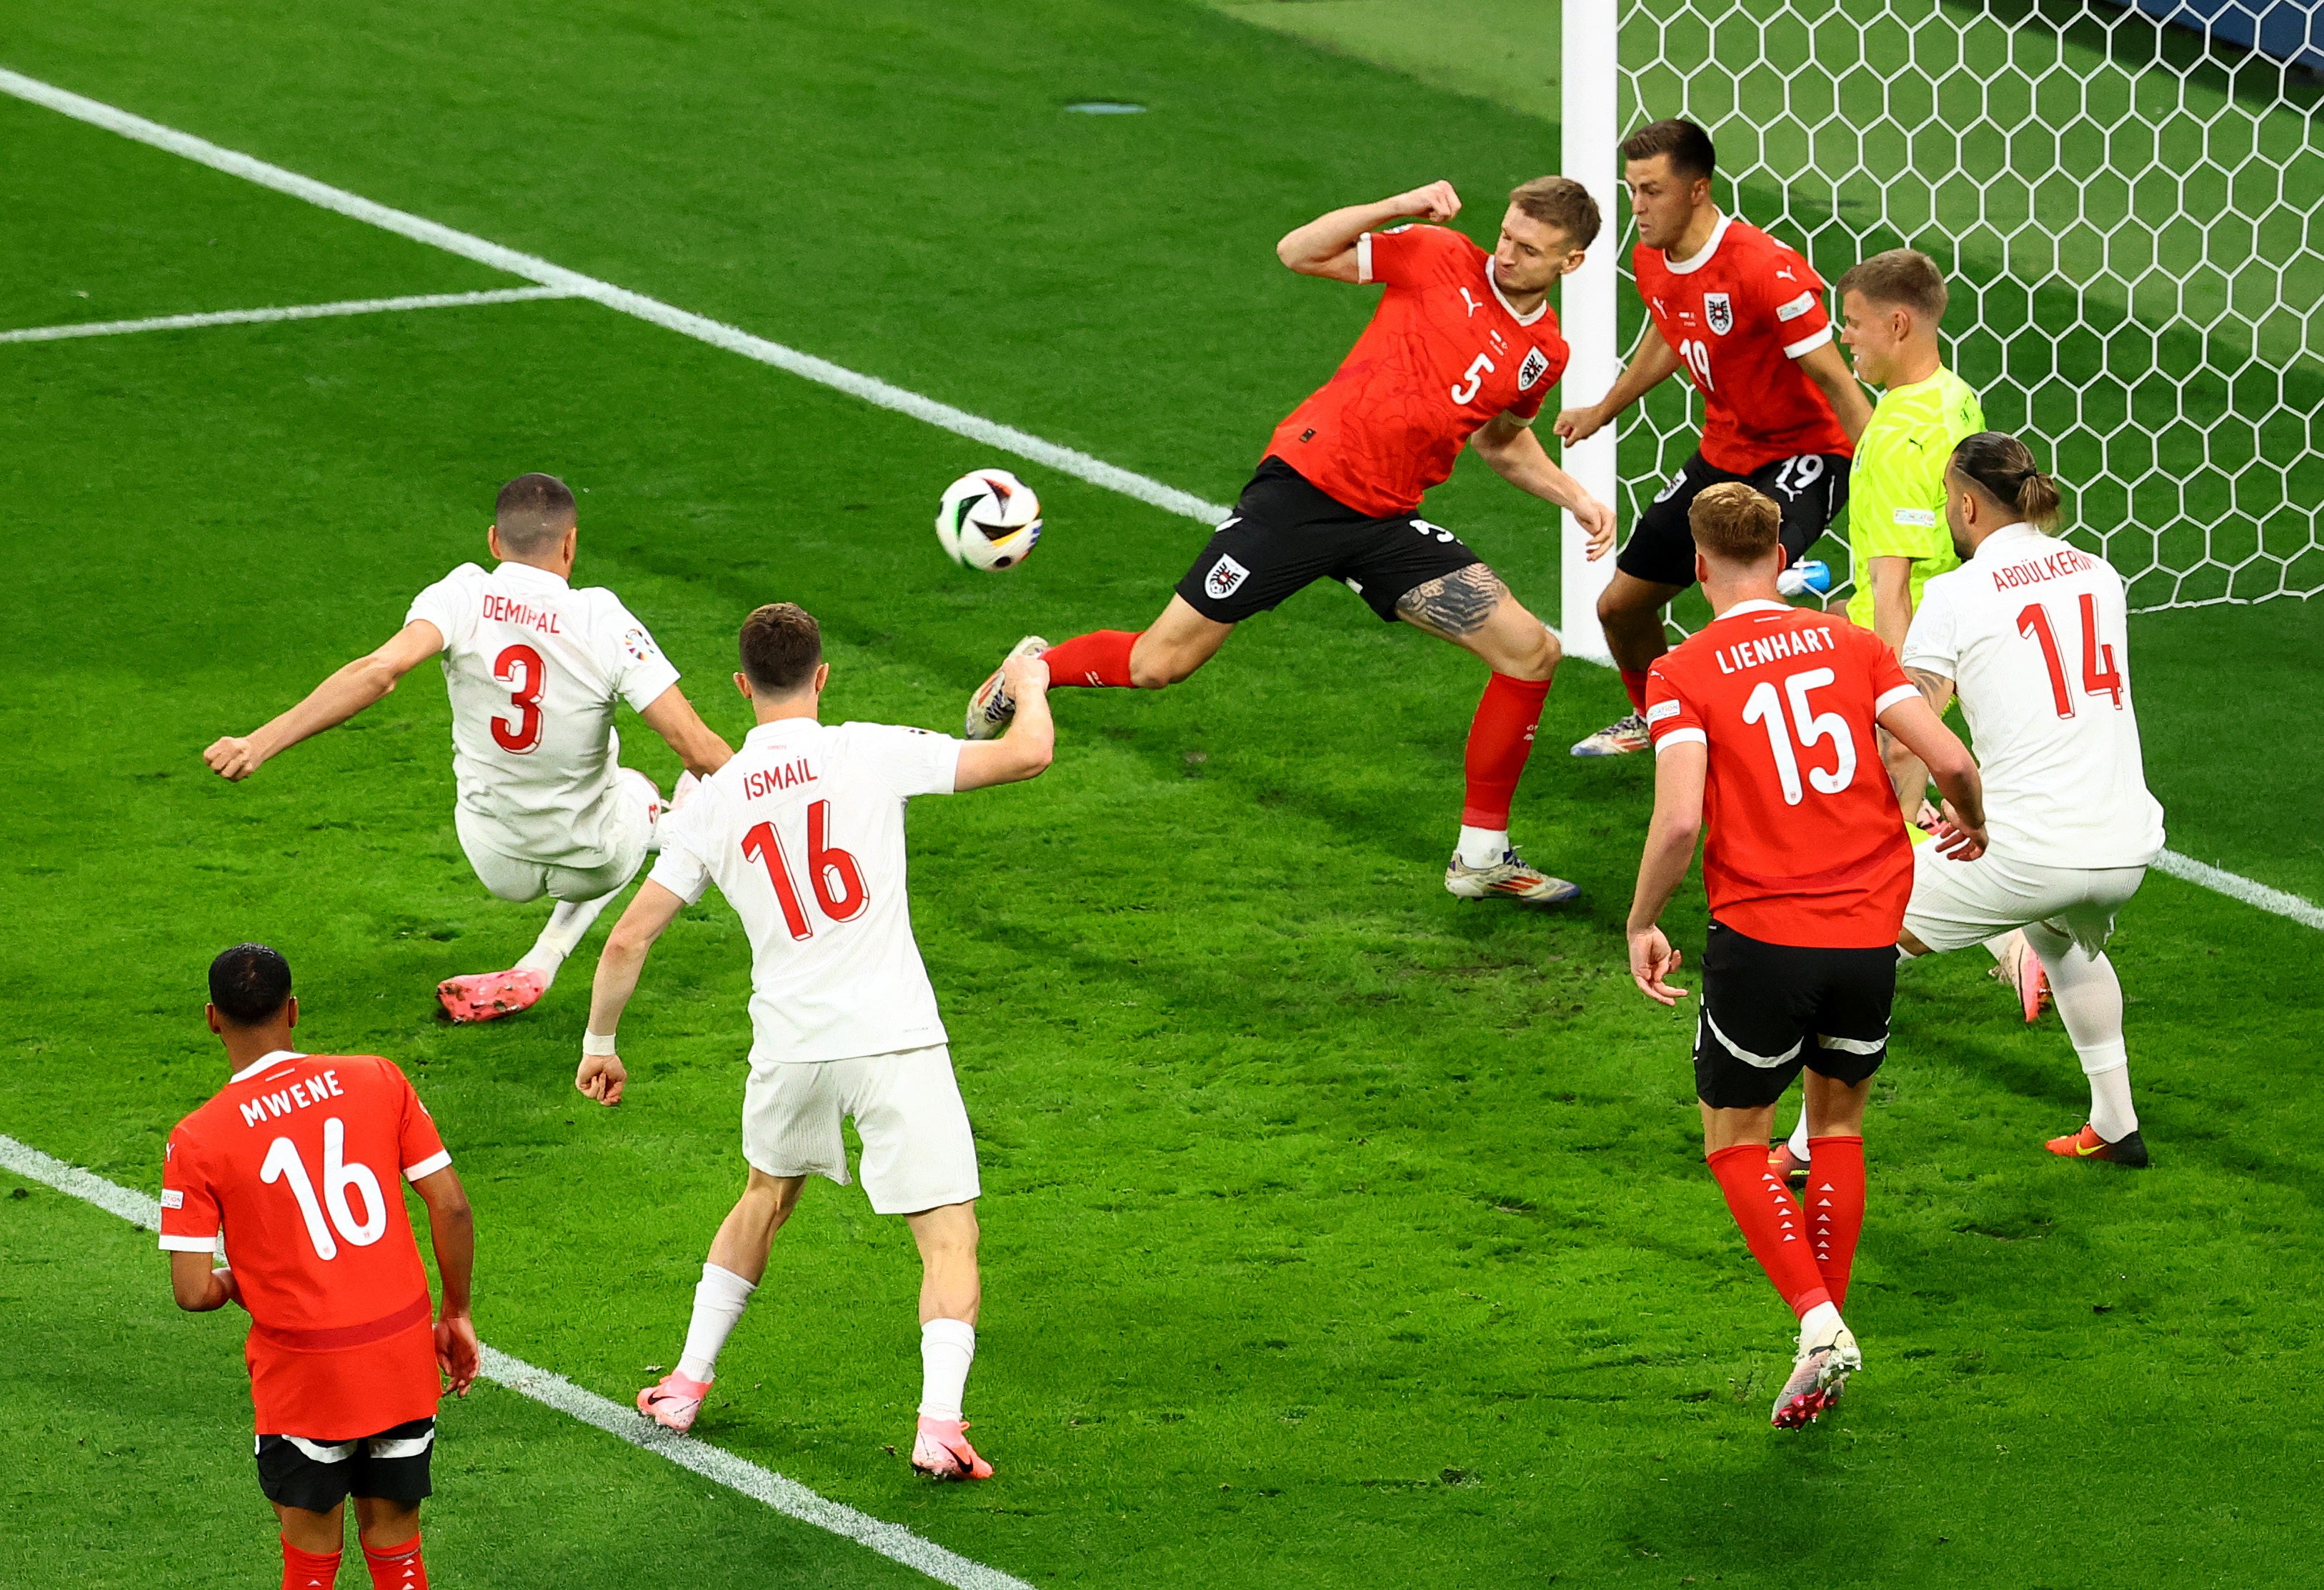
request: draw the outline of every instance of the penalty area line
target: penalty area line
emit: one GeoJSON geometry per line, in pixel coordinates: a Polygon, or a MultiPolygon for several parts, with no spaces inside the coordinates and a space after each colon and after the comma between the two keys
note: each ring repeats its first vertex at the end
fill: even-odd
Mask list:
{"type": "MultiPolygon", "coordinates": [[[[704,1441],[667,1430],[627,1408],[485,1345],[482,1349],[482,1377],[609,1434],[806,1524],[848,1539],[958,1590],[1034,1590],[1028,1583],[947,1549],[906,1529],[824,1497],[795,1481],[704,1441]]],[[[0,1135],[0,1168],[81,1199],[143,1229],[159,1231],[159,1200],[60,1160],[6,1135],[0,1135]]]]}
{"type": "Polygon", "coordinates": [[[398,234],[621,312],[824,385],[1170,512],[1213,525],[1228,516],[1229,509],[1093,456],[671,305],[375,201],[1,67],[0,92],[398,234]]]}
{"type": "Polygon", "coordinates": [[[445,294],[434,294],[177,315],[135,319],[68,324],[0,331],[0,344],[32,343],[213,326],[269,323],[574,298],[578,295],[561,286],[536,286],[445,294]]]}
{"type": "Polygon", "coordinates": [[[2324,932],[2324,909],[2301,896],[2267,886],[2166,849],[2152,863],[2153,869],[2209,889],[2254,907],[2324,932]]]}

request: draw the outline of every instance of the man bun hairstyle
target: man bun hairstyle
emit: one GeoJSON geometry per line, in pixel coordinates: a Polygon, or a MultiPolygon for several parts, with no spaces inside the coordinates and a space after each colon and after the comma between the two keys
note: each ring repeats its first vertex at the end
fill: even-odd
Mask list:
{"type": "Polygon", "coordinates": [[[1950,297],[1941,273],[1932,258],[1912,248],[1897,248],[1880,253],[1852,266],[1840,277],[1838,285],[1842,300],[1849,291],[1860,293],[1869,303],[1910,308],[1933,325],[1941,322],[1950,297]]]}
{"type": "Polygon", "coordinates": [[[2014,436],[1987,430],[1963,438],[1950,454],[1949,467],[2005,510],[2015,511],[2024,522],[2047,534],[2057,525],[2062,496],[2054,478],[2041,471],[2026,445],[2014,436]]]}
{"type": "Polygon", "coordinates": [[[1531,219],[1562,230],[1574,249],[1587,249],[1601,230],[1602,220],[1598,204],[1583,186],[1572,179],[1553,175],[1535,179],[1510,190],[1510,203],[1531,219]]]}
{"type": "Polygon", "coordinates": [[[517,476],[502,488],[495,501],[494,525],[504,549],[527,557],[551,552],[577,521],[576,503],[572,492],[560,478],[540,472],[517,476]]]}
{"type": "Polygon", "coordinates": [[[1698,547],[1706,555],[1729,564],[1749,565],[1761,561],[1780,543],[1781,512],[1773,500],[1742,482],[1727,482],[1712,485],[1697,495],[1689,510],[1689,526],[1698,547]]]}
{"type": "Polygon", "coordinates": [[[1651,123],[1624,140],[1619,149],[1626,161],[1644,161],[1658,155],[1668,155],[1672,173],[1684,180],[1711,178],[1715,173],[1715,147],[1705,129],[1690,121],[1674,118],[1651,123]]]}
{"type": "Polygon", "coordinates": [[[818,621],[794,602],[779,602],[760,606],[743,621],[739,637],[740,667],[755,689],[777,697],[792,695],[808,685],[823,657],[818,621]]]}
{"type": "Polygon", "coordinates": [[[291,973],[285,959],[270,946],[246,942],[226,950],[214,960],[208,970],[209,1002],[225,1021],[238,1027],[262,1025],[282,1011],[292,993],[291,973]]]}

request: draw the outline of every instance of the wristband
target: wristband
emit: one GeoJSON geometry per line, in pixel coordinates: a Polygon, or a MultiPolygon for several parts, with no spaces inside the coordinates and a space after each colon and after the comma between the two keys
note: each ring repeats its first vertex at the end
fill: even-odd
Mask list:
{"type": "Polygon", "coordinates": [[[585,1057],[612,1056],[617,1054],[617,1044],[615,1036],[612,1034],[601,1034],[592,1031],[585,1031],[582,1045],[582,1052],[585,1057]]]}

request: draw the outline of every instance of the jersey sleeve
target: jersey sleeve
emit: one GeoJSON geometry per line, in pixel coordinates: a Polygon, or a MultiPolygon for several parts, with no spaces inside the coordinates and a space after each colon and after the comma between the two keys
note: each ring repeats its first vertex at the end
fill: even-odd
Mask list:
{"type": "Polygon", "coordinates": [[[1849,481],[1849,537],[1853,556],[1859,560],[1886,556],[1923,560],[1941,557],[1950,549],[1950,532],[1942,520],[1943,473],[1950,446],[1941,418],[1933,414],[1904,429],[1880,437],[1869,459],[1860,447],[1849,481]]]}
{"type": "Polygon", "coordinates": [[[1825,300],[1825,284],[1801,254],[1779,246],[1764,266],[1765,279],[1756,285],[1774,321],[1777,337],[1787,358],[1797,360],[1833,340],[1833,329],[1825,300]]]}
{"type": "Polygon", "coordinates": [[[451,1164],[451,1158],[429,1114],[407,1076],[391,1062],[381,1062],[392,1078],[400,1094],[399,1160],[406,1181],[415,1181],[451,1164]]]}
{"type": "Polygon", "coordinates": [[[849,751],[899,797],[954,793],[963,740],[908,727],[871,723],[851,723],[844,726],[849,738],[849,751]]]}
{"type": "Polygon", "coordinates": [[[469,639],[479,619],[479,607],[473,587],[482,572],[479,566],[470,564],[461,565],[416,595],[407,613],[405,624],[424,620],[432,623],[442,635],[447,652],[469,639]]]}
{"type": "Polygon", "coordinates": [[[1646,688],[1646,722],[1656,756],[1673,746],[1690,743],[1707,745],[1707,735],[1698,711],[1687,702],[1659,662],[1650,669],[1646,688]]]}
{"type": "Polygon", "coordinates": [[[1950,586],[1957,574],[1939,575],[1929,582],[1914,613],[1901,654],[1901,666],[1956,681],[1960,678],[1958,622],[1950,586]]]}
{"type": "Polygon", "coordinates": [[[199,1163],[198,1151],[182,1124],[171,1135],[165,1146],[161,1210],[159,1247],[167,1252],[210,1252],[215,1248],[221,1225],[217,1198],[199,1163]]]}
{"type": "Polygon", "coordinates": [[[1415,286],[1442,272],[1466,240],[1441,227],[1414,225],[1361,234],[1357,241],[1359,282],[1398,287],[1415,286]]]}
{"type": "Polygon", "coordinates": [[[619,694],[633,711],[641,712],[681,677],[644,626],[617,601],[609,599],[609,611],[604,616],[607,670],[619,694]]]}
{"type": "Polygon", "coordinates": [[[685,808],[665,813],[658,824],[660,850],[649,879],[676,895],[690,905],[700,899],[712,880],[705,838],[715,801],[710,788],[699,789],[685,808]]]}

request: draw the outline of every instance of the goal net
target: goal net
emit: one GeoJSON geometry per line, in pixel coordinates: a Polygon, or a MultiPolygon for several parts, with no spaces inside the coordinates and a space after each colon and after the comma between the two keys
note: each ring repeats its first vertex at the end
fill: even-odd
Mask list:
{"type": "MultiPolygon", "coordinates": [[[[2324,583],[2324,133],[2317,75],[2207,32],[2088,0],[1972,6],[1856,0],[1654,0],[1619,8],[1616,137],[1657,117],[1684,116],[1707,127],[1720,152],[1720,203],[1803,251],[1829,281],[1873,252],[1909,244],[1936,259],[1952,288],[1946,325],[1949,363],[1979,392],[1989,425],[2024,436],[2066,487],[2069,534],[2106,556],[2128,580],[2134,611],[2316,595],[2324,583]]],[[[1691,389],[1674,378],[1625,419],[1617,464],[1625,530],[1692,447],[1701,417],[1691,389]]],[[[1628,278],[1626,235],[1618,303],[1626,350],[1644,319],[1628,278]]],[[[1850,573],[1842,540],[1821,544],[1838,582],[1850,573]]],[[[2246,10],[2293,9],[2295,0],[2240,0],[2246,10]]]]}

